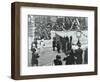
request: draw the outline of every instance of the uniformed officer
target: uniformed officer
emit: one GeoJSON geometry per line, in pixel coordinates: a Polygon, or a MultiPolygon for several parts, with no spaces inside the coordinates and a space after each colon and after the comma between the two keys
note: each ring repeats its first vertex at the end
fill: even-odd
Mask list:
{"type": "Polygon", "coordinates": [[[76,49],[76,56],[77,60],[76,58],[76,64],[82,64],[83,60],[82,59],[83,50],[81,49],[81,45],[78,45],[78,49],[76,49]]]}

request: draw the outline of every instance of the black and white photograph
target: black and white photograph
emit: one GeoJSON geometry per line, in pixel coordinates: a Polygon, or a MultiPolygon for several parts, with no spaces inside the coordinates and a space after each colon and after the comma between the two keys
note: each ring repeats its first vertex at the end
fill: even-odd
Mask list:
{"type": "Polygon", "coordinates": [[[28,60],[27,58],[28,65],[29,67],[40,66],[50,66],[67,65],[75,65],[88,64],[88,17],[84,17],[68,16],[61,16],[43,15],[36,15],[28,14],[27,18],[28,28],[27,26],[28,32],[28,60]]]}
{"type": "Polygon", "coordinates": [[[44,78],[65,77],[74,76],[93,75],[97,75],[97,30],[98,32],[97,25],[97,7],[89,6],[68,5],[54,4],[31,3],[21,2],[14,2],[16,3],[12,3],[12,35],[12,54],[11,58],[12,62],[11,61],[12,69],[11,75],[12,73],[12,78],[17,79],[31,79],[44,78]]]}

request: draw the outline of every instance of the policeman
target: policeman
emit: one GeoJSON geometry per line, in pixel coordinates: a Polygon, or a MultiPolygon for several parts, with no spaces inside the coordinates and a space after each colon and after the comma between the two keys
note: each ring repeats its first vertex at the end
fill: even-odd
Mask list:
{"type": "Polygon", "coordinates": [[[76,58],[76,64],[82,64],[82,58],[83,50],[81,48],[81,44],[79,44],[78,47],[78,49],[76,49],[76,56],[77,60],[76,58]]]}

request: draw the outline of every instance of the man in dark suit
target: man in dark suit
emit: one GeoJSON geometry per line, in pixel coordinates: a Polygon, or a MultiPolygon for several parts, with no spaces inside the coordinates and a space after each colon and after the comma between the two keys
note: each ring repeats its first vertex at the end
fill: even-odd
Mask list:
{"type": "Polygon", "coordinates": [[[34,43],[32,41],[31,48],[32,56],[31,61],[31,65],[34,66],[38,66],[38,61],[39,55],[40,54],[36,53],[36,50],[35,45],[33,46],[34,43]]]}
{"type": "Polygon", "coordinates": [[[32,66],[38,66],[38,62],[39,54],[35,52],[33,53],[32,54],[32,58],[31,62],[32,66]]]}
{"type": "Polygon", "coordinates": [[[64,57],[63,62],[64,60],[66,65],[70,65],[75,64],[75,53],[73,49],[71,49],[68,55],[65,56],[67,57],[64,57]]]}
{"type": "Polygon", "coordinates": [[[84,58],[84,64],[88,64],[88,48],[85,49],[84,58]]]}
{"type": "Polygon", "coordinates": [[[56,39],[54,37],[52,43],[53,51],[55,51],[56,45],[56,39]]]}
{"type": "Polygon", "coordinates": [[[60,44],[60,43],[61,42],[57,41],[57,50],[59,54],[60,52],[60,47],[61,49],[60,44]]]}
{"type": "Polygon", "coordinates": [[[82,60],[83,62],[82,58],[83,50],[81,49],[81,45],[78,45],[78,49],[76,51],[76,56],[77,60],[76,58],[76,64],[82,64],[82,60]]]}
{"type": "Polygon", "coordinates": [[[56,59],[54,59],[54,65],[62,65],[61,56],[60,55],[56,55],[56,59]]]}
{"type": "Polygon", "coordinates": [[[72,43],[72,36],[70,36],[70,43],[72,43]]]}

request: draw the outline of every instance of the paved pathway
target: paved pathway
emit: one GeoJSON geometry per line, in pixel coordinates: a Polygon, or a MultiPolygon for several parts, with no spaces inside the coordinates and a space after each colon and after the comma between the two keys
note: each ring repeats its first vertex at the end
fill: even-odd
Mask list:
{"type": "MultiPolygon", "coordinates": [[[[63,52],[59,53],[57,51],[53,51],[51,47],[46,47],[44,48],[39,50],[39,54],[40,56],[38,60],[39,62],[39,66],[49,66],[53,65],[53,61],[56,57],[56,55],[61,55],[62,60],[65,56],[65,54],[63,52]]],[[[28,61],[29,59],[29,66],[31,66],[31,59],[32,55],[31,57],[31,52],[30,50],[29,55],[30,55],[28,61]]]]}

